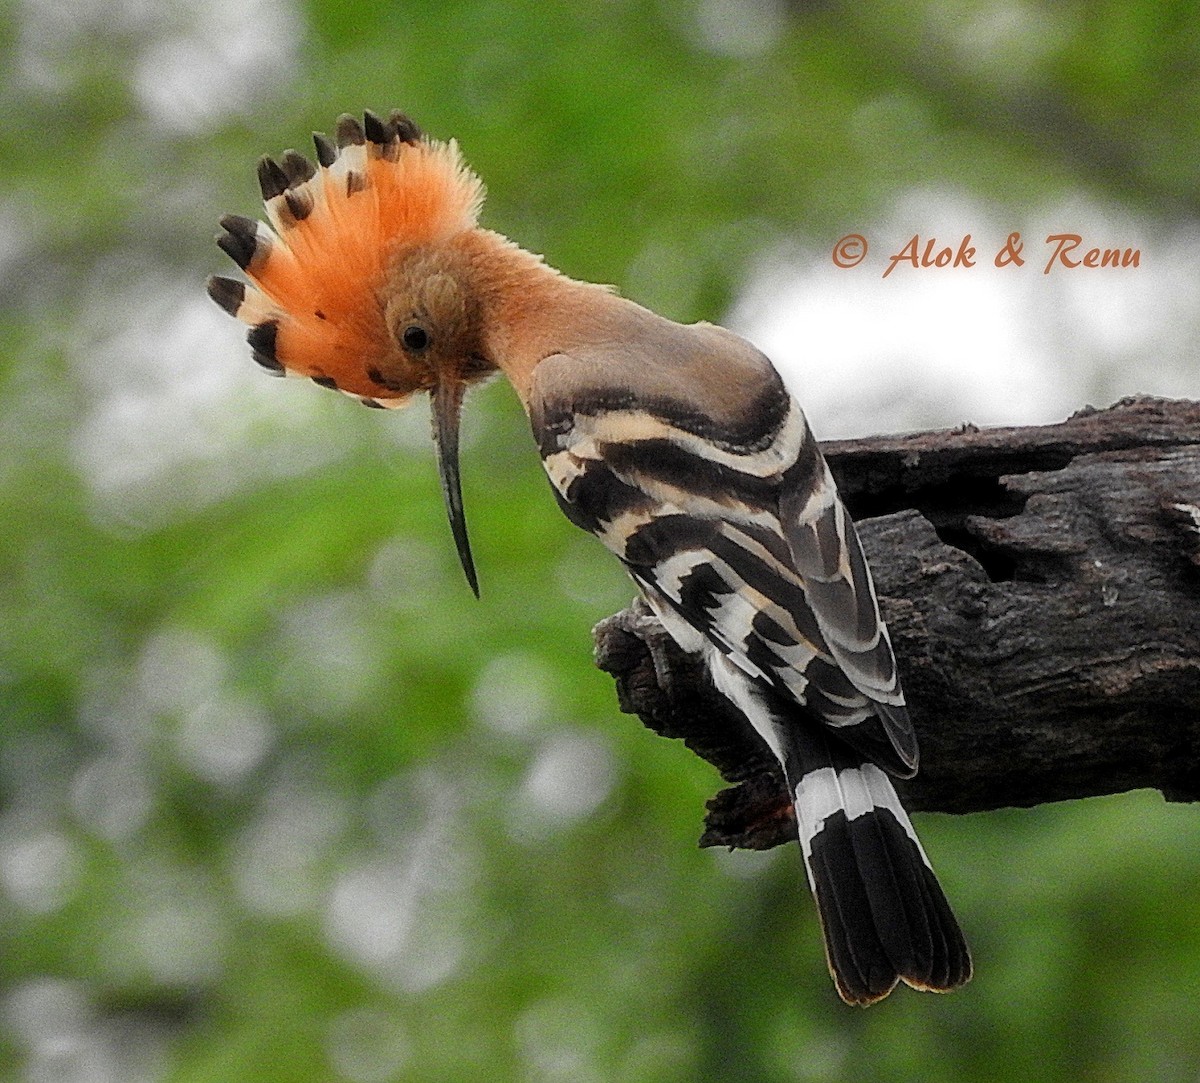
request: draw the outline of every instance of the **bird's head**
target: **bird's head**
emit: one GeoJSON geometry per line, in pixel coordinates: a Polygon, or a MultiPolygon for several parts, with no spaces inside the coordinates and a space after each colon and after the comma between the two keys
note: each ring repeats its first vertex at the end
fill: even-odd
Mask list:
{"type": "Polygon", "coordinates": [[[363,125],[349,115],[338,119],[334,140],[314,134],[318,165],[290,149],[277,160],[263,157],[257,170],[270,226],[241,216],[225,216],[217,243],[243,269],[251,283],[214,276],[207,286],[214,301],[251,327],[247,335],[255,360],[274,374],[306,377],[376,407],[403,407],[419,392],[429,392],[443,490],[457,550],[471,588],[479,594],[462,507],[458,459],[459,414],[466,388],[496,371],[485,352],[480,296],[472,286],[473,249],[471,243],[483,197],[482,183],[462,162],[456,144],[431,141],[403,114],[393,112],[385,122],[368,111],[363,125]]]}

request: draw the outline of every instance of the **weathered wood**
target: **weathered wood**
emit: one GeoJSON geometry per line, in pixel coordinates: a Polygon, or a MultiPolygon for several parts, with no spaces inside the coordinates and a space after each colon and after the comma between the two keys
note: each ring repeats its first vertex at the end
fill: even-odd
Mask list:
{"type": "MultiPolygon", "coordinates": [[[[1200,403],[1136,397],[1101,411],[1086,409],[1062,424],[1040,427],[954,430],[829,443],[823,448],[858,526],[874,572],[922,751],[921,772],[898,787],[910,809],[969,812],[1153,787],[1172,800],[1200,800],[1200,403]]],[[[680,738],[736,785],[711,800],[702,844],[765,848],[794,838],[791,810],[772,758],[760,740],[714,690],[696,661],[678,650],[643,606],[636,605],[596,626],[597,665],[615,676],[620,706],[663,735],[680,738]]]]}

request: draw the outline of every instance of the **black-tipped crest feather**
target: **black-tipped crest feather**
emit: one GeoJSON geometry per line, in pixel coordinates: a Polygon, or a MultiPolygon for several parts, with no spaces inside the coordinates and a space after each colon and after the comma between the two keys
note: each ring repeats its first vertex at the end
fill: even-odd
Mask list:
{"type": "Polygon", "coordinates": [[[269,156],[264,155],[258,163],[257,174],[263,200],[268,201],[282,194],[289,186],[289,180],[287,175],[281,167],[269,156]]]}
{"type": "Polygon", "coordinates": [[[336,144],[340,148],[365,144],[366,139],[361,125],[356,118],[348,114],[343,114],[337,119],[335,131],[336,144]]]}
{"type": "Polygon", "coordinates": [[[337,159],[337,147],[324,133],[314,132],[312,136],[319,165],[323,168],[330,168],[337,159]]]}
{"type": "Polygon", "coordinates": [[[225,215],[218,222],[226,232],[217,238],[218,245],[243,271],[250,265],[258,249],[258,224],[253,220],[239,215],[225,215]]]}
{"type": "Polygon", "coordinates": [[[277,320],[268,320],[250,329],[247,334],[247,341],[252,349],[252,357],[263,368],[275,375],[285,375],[285,369],[276,356],[276,344],[278,325],[277,320]]]}
{"type": "Polygon", "coordinates": [[[287,178],[289,188],[294,188],[306,183],[316,175],[316,168],[308,158],[294,149],[287,149],[278,163],[287,178]]]}
{"type": "Polygon", "coordinates": [[[304,220],[313,212],[315,204],[311,192],[303,188],[289,188],[283,196],[288,211],[293,219],[298,222],[304,220]]]}
{"type": "Polygon", "coordinates": [[[396,136],[395,129],[370,110],[364,110],[364,133],[367,140],[374,144],[384,145],[393,141],[396,136]]]}
{"type": "Polygon", "coordinates": [[[245,284],[239,281],[221,276],[213,276],[209,278],[207,284],[207,291],[210,298],[230,315],[235,317],[245,298],[245,284]]]}
{"type": "Polygon", "coordinates": [[[402,142],[414,145],[422,139],[422,132],[419,126],[402,111],[392,111],[389,117],[389,122],[396,132],[398,139],[402,142]]]}

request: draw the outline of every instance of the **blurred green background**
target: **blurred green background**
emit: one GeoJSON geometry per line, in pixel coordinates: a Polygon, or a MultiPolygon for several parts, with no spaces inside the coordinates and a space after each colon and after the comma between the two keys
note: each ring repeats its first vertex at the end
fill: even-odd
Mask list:
{"type": "MultiPolygon", "coordinates": [[[[763,855],[698,851],[702,802],[718,788],[713,771],[618,712],[610,681],[591,667],[589,628],[632,596],[614,562],[557,514],[514,396],[495,383],[468,403],[464,485],[484,599],[469,596],[449,542],[422,407],[395,416],[256,371],[238,328],[202,295],[207,274],[234,272],[211,242],[220,213],[257,214],[254,161],[330,128],[338,112],[403,107],[434,135],[456,137],[490,189],[484,219],[576,277],[603,281],[679,320],[727,319],[753,337],[806,281],[858,306],[844,335],[806,343],[803,322],[783,336],[800,347],[795,379],[819,433],[1024,419],[1143,389],[1196,393],[1200,23],[1196,4],[937,0],[869,5],[710,0],[439,4],[269,0],[23,0],[0,15],[0,508],[0,1079],[39,1083],[529,1081],[1198,1080],[1200,1072],[1200,820],[1150,793],[964,818],[921,816],[919,826],[976,951],[976,981],[948,998],[899,993],[866,1013],[835,1000],[795,847],[763,855]],[[828,251],[848,231],[903,241],[949,207],[992,225],[996,248],[1012,228],[1101,228],[1100,242],[1143,245],[1143,266],[1091,294],[1027,267],[1001,325],[1038,325],[1041,354],[975,361],[991,334],[956,331],[953,368],[931,370],[907,398],[838,375],[833,349],[870,322],[886,345],[890,324],[861,293],[883,267],[832,270],[828,251]]],[[[923,303],[950,316],[966,272],[919,279],[923,303]]]]}

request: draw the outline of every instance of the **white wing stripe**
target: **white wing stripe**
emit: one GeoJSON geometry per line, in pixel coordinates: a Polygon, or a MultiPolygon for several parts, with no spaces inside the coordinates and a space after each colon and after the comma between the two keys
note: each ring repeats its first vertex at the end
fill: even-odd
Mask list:
{"type": "Polygon", "coordinates": [[[552,483],[561,495],[565,498],[572,483],[586,471],[586,463],[575,451],[565,450],[546,456],[543,460],[543,465],[552,483]]]}

